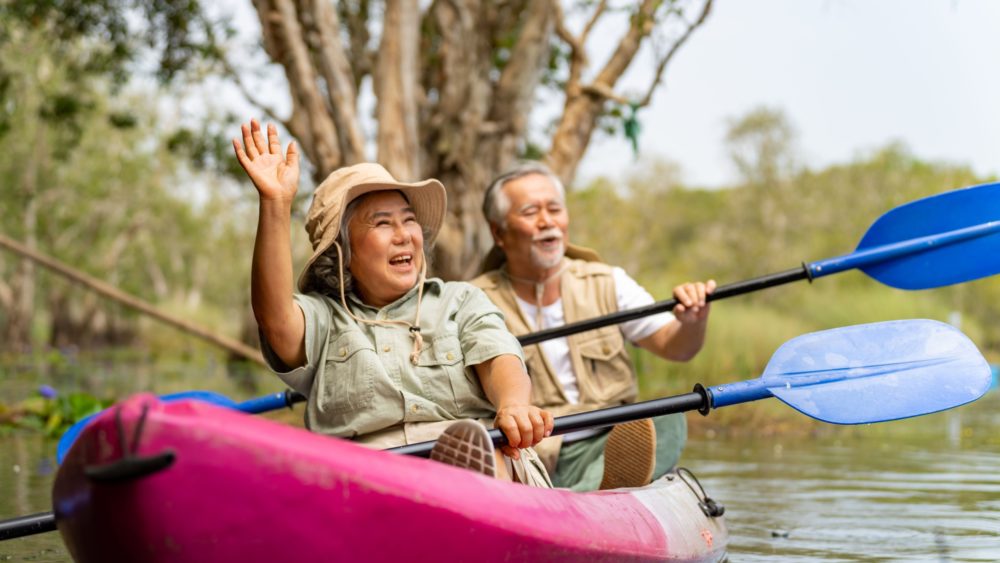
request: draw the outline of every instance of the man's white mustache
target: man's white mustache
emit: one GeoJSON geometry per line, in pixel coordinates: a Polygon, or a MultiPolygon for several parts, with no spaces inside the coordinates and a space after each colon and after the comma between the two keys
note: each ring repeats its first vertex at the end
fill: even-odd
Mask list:
{"type": "Polygon", "coordinates": [[[561,241],[563,237],[561,232],[556,228],[551,228],[546,230],[539,233],[533,237],[533,242],[541,241],[545,239],[554,238],[559,241],[561,241]]]}

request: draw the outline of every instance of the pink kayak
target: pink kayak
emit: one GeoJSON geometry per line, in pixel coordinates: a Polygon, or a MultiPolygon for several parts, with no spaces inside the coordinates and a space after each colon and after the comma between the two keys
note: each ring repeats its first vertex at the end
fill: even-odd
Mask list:
{"type": "Polygon", "coordinates": [[[586,493],[539,489],[504,482],[427,460],[380,451],[197,401],[161,402],[151,395],[137,395],[95,418],[83,431],[59,469],[53,493],[56,522],[69,551],[77,562],[140,561],[226,562],[269,561],[711,561],[724,558],[727,535],[724,518],[707,516],[699,506],[701,490],[691,476],[670,474],[644,488],[586,493]]]}

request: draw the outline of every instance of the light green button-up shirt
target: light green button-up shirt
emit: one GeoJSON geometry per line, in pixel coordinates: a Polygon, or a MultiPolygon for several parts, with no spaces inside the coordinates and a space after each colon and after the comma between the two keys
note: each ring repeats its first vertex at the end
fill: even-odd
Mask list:
{"type": "MultiPolygon", "coordinates": [[[[438,422],[468,418],[487,419],[495,416],[495,408],[487,399],[477,376],[471,367],[500,355],[511,354],[523,359],[520,343],[506,328],[502,314],[478,288],[463,282],[447,282],[434,278],[426,281],[420,311],[420,327],[424,342],[418,364],[410,362],[413,342],[406,326],[392,324],[378,325],[357,322],[346,313],[339,301],[318,294],[294,295],[304,313],[306,365],[289,371],[262,340],[263,353],[271,368],[290,387],[307,396],[306,425],[313,431],[352,439],[395,427],[400,428],[415,423],[438,422]]],[[[351,294],[347,298],[352,311],[358,318],[374,320],[399,320],[414,323],[418,293],[415,286],[400,299],[380,309],[366,305],[351,294]]]]}

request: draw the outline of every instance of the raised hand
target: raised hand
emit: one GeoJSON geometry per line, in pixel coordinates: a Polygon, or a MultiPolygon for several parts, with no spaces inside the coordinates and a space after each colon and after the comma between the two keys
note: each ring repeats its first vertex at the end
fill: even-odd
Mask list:
{"type": "Polygon", "coordinates": [[[279,140],[276,127],[272,124],[267,124],[267,136],[265,137],[257,120],[253,118],[250,123],[240,125],[243,139],[242,145],[237,138],[232,139],[237,159],[254,184],[262,200],[277,200],[291,202],[297,190],[299,175],[299,155],[294,141],[289,143],[285,157],[281,153],[281,144],[279,140]]]}

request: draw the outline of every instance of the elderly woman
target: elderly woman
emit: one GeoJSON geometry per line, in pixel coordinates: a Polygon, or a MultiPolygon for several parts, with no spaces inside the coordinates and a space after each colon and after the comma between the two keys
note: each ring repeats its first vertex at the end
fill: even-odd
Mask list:
{"type": "Polygon", "coordinates": [[[552,415],[530,404],[530,381],[524,368],[520,344],[506,329],[502,315],[480,290],[466,283],[426,279],[426,253],[440,229],[446,206],[445,188],[435,179],[414,183],[399,183],[379,164],[359,164],[334,171],[317,188],[305,223],[314,251],[298,280],[299,294],[293,292],[290,217],[299,177],[299,156],[293,141],[283,156],[275,126],[268,125],[266,137],[256,120],[242,126],[242,141],[233,139],[237,158],[260,194],[259,218],[251,274],[252,305],[261,333],[262,350],[270,366],[286,384],[307,396],[306,425],[311,430],[354,440],[373,447],[388,447],[438,438],[432,458],[536,486],[552,486],[532,447],[552,431],[552,415]],[[468,419],[489,420],[506,435],[508,445],[495,453],[483,426],[468,419]]]}

